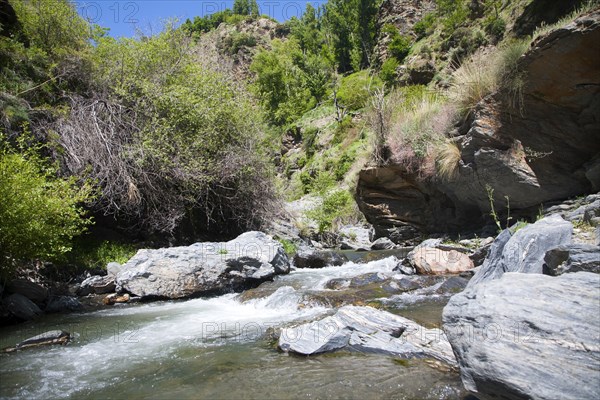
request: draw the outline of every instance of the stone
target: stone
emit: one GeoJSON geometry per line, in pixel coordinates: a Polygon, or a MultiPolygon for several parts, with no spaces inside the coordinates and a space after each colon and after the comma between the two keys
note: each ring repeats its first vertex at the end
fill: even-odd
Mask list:
{"type": "Polygon", "coordinates": [[[20,319],[26,321],[32,320],[38,317],[43,314],[42,310],[33,302],[23,295],[22,294],[14,293],[6,298],[4,301],[6,308],[11,314],[20,319]]]}
{"type": "Polygon", "coordinates": [[[116,287],[115,277],[110,275],[103,276],[95,275],[84,280],[77,291],[78,296],[85,296],[89,294],[104,294],[114,292],[116,287]]]}
{"type": "Polygon", "coordinates": [[[48,313],[59,313],[64,312],[79,311],[84,308],[77,298],[70,296],[54,296],[50,298],[50,299],[44,311],[48,313]]]}
{"type": "Polygon", "coordinates": [[[479,398],[526,399],[588,399],[597,398],[599,385],[598,362],[600,355],[598,312],[600,301],[600,275],[586,272],[571,273],[555,277],[539,274],[528,274],[508,272],[497,279],[479,283],[452,297],[443,312],[443,328],[457,357],[464,386],[479,398]]]}
{"type": "Polygon", "coordinates": [[[298,268],[322,268],[330,266],[341,266],[349,260],[345,256],[333,251],[329,251],[317,250],[308,246],[301,246],[298,250],[293,259],[294,265],[298,268]]]}
{"type": "Polygon", "coordinates": [[[123,270],[117,276],[117,284],[122,290],[134,295],[149,298],[168,298],[172,299],[211,294],[234,292],[257,286],[262,282],[270,280],[279,274],[287,274],[290,269],[289,260],[281,244],[262,232],[247,232],[228,242],[216,243],[207,242],[194,244],[186,247],[178,247],[153,250],[141,250],[123,266],[123,270]]]}
{"type": "Polygon", "coordinates": [[[107,275],[115,278],[122,269],[123,268],[121,264],[116,262],[109,262],[106,267],[107,275]]]}
{"type": "Polygon", "coordinates": [[[427,329],[408,319],[369,307],[346,306],[339,309],[336,314],[316,321],[289,328],[282,329],[277,346],[283,351],[306,355],[312,355],[344,349],[364,352],[386,354],[403,357],[434,358],[454,366],[456,362],[449,344],[443,332],[438,329],[427,329]]]}
{"type": "Polygon", "coordinates": [[[413,266],[418,274],[427,275],[436,275],[457,274],[472,269],[474,266],[472,261],[467,254],[462,253],[456,250],[445,251],[437,248],[420,246],[416,248],[408,255],[406,259],[409,264],[413,266]]]}
{"type": "Polygon", "coordinates": [[[339,229],[338,233],[341,238],[341,249],[343,250],[366,251],[370,249],[372,244],[371,240],[372,240],[374,233],[372,229],[360,227],[350,226],[346,226],[339,229]]]}
{"type": "Polygon", "coordinates": [[[71,339],[70,333],[65,331],[59,330],[52,330],[35,336],[27,339],[17,344],[14,348],[10,348],[4,349],[4,352],[13,352],[19,350],[23,350],[29,348],[42,346],[49,345],[54,345],[58,344],[63,345],[67,344],[71,339]]]}
{"type": "Polygon", "coordinates": [[[459,276],[452,276],[446,280],[436,289],[436,293],[441,294],[455,294],[460,292],[464,290],[468,283],[469,279],[459,276]]]}
{"type": "Polygon", "coordinates": [[[120,295],[116,293],[112,293],[114,294],[110,294],[103,299],[103,303],[106,305],[111,305],[125,303],[129,302],[131,298],[129,294],[127,293],[120,295]]]}
{"type": "Polygon", "coordinates": [[[32,301],[36,303],[43,303],[47,299],[48,295],[48,290],[42,286],[36,283],[23,279],[16,279],[11,281],[6,285],[5,289],[7,293],[15,293],[20,294],[26,297],[32,301]]]}
{"type": "Polygon", "coordinates": [[[371,250],[389,250],[393,249],[397,247],[396,244],[386,237],[385,237],[377,239],[373,242],[371,246],[371,250]]]}
{"type": "Polygon", "coordinates": [[[469,282],[469,286],[475,285],[482,282],[496,279],[506,272],[516,272],[542,274],[543,270],[543,263],[546,252],[558,246],[571,244],[572,224],[564,220],[558,215],[552,215],[542,219],[519,230],[513,235],[510,229],[504,230],[496,239],[492,245],[488,256],[480,269],[469,282]]]}
{"type": "Polygon", "coordinates": [[[492,242],[490,242],[478,248],[469,256],[472,261],[474,266],[477,267],[483,264],[488,254],[490,249],[493,242],[493,239],[492,242]]]}
{"type": "Polygon", "coordinates": [[[547,251],[544,258],[543,273],[552,276],[557,276],[566,273],[570,273],[584,271],[596,273],[600,273],[600,247],[592,245],[580,244],[572,244],[570,245],[563,245],[547,251]]]}

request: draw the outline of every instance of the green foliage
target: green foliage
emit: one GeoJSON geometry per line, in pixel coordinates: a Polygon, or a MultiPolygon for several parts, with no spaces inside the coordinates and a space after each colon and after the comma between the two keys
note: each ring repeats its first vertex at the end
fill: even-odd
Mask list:
{"type": "Polygon", "coordinates": [[[338,97],[338,101],[350,110],[357,110],[363,108],[368,102],[371,92],[381,87],[383,83],[377,76],[371,76],[368,70],[364,70],[347,76],[343,78],[337,95],[338,97]]]}
{"type": "Polygon", "coordinates": [[[257,42],[256,38],[249,34],[235,31],[224,39],[223,44],[226,52],[231,55],[237,54],[242,47],[252,47],[256,46],[257,42]]]}
{"type": "Polygon", "coordinates": [[[104,269],[109,262],[116,262],[122,265],[134,256],[138,249],[135,245],[118,241],[102,240],[95,240],[85,236],[78,237],[74,242],[73,249],[64,257],[69,264],[83,266],[89,269],[104,269]]]}
{"type": "Polygon", "coordinates": [[[41,147],[28,145],[22,140],[15,150],[9,146],[4,137],[0,136],[0,274],[5,276],[11,273],[10,260],[24,260],[36,258],[57,259],[71,249],[72,239],[83,232],[91,221],[85,218],[81,204],[91,198],[91,187],[87,185],[78,186],[75,178],[65,179],[56,178],[57,167],[48,163],[39,154],[41,147]]]}
{"type": "Polygon", "coordinates": [[[323,60],[316,56],[303,53],[297,40],[292,38],[284,42],[276,39],[272,43],[272,50],[262,50],[256,55],[250,68],[256,75],[254,89],[267,113],[268,121],[275,125],[285,125],[297,119],[307,111],[313,108],[324,96],[329,75],[328,66],[323,60]]]}
{"type": "Polygon", "coordinates": [[[431,34],[433,31],[434,26],[436,21],[436,17],[434,13],[428,13],[420,20],[413,26],[413,30],[417,36],[418,39],[420,39],[431,34]]]}
{"type": "Polygon", "coordinates": [[[396,84],[398,77],[397,71],[399,64],[396,58],[389,58],[382,64],[379,76],[386,85],[390,87],[394,86],[396,84]]]}
{"type": "Polygon", "coordinates": [[[436,0],[438,16],[441,18],[443,29],[446,34],[450,34],[456,29],[465,23],[468,17],[469,12],[466,0],[436,0]]]}
{"type": "Polygon", "coordinates": [[[397,28],[393,25],[389,24],[384,25],[384,31],[390,38],[390,42],[388,46],[388,49],[391,55],[396,58],[399,62],[403,61],[409,53],[411,48],[412,42],[411,38],[407,36],[401,35],[397,28]]]}
{"type": "Polygon", "coordinates": [[[323,198],[323,202],[322,205],[308,212],[307,211],[307,216],[317,222],[319,233],[323,233],[332,229],[338,223],[345,220],[354,215],[354,201],[350,193],[344,190],[336,190],[326,194],[323,198]]]}
{"type": "Polygon", "coordinates": [[[233,12],[229,9],[224,10],[207,15],[203,17],[196,16],[192,21],[188,19],[182,24],[182,29],[189,33],[204,33],[209,32],[217,28],[220,24],[229,20],[229,18],[233,16],[233,12]]]}
{"type": "Polygon", "coordinates": [[[256,0],[235,0],[233,4],[233,13],[239,15],[246,15],[259,16],[259,9],[256,0]]]}
{"type": "Polygon", "coordinates": [[[284,250],[288,256],[292,256],[296,254],[298,248],[297,244],[290,240],[286,239],[278,239],[279,243],[282,245],[284,250]]]}
{"type": "Polygon", "coordinates": [[[487,34],[491,36],[495,43],[503,38],[506,28],[506,23],[504,19],[500,17],[492,16],[488,16],[484,22],[484,29],[487,34]]]}

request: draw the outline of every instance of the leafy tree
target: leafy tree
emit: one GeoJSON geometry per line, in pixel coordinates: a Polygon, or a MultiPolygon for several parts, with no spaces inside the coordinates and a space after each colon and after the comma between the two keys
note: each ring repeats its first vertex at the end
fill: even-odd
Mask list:
{"type": "Polygon", "coordinates": [[[235,0],[233,6],[233,13],[239,15],[246,15],[259,16],[259,9],[256,0],[235,0]]]}
{"type": "Polygon", "coordinates": [[[72,238],[82,233],[91,221],[84,216],[85,212],[81,206],[83,202],[90,200],[91,189],[89,185],[78,186],[75,178],[61,179],[56,177],[58,166],[50,164],[39,155],[40,147],[27,145],[22,139],[16,149],[8,145],[4,136],[0,135],[0,276],[6,277],[12,273],[12,260],[22,261],[35,258],[56,259],[70,250],[72,238]]]}

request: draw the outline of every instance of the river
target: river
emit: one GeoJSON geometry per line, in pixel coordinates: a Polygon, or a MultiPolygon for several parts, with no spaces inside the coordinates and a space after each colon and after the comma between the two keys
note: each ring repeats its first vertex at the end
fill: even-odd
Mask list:
{"type": "MultiPolygon", "coordinates": [[[[362,264],[350,262],[340,267],[296,270],[243,295],[229,294],[212,298],[125,305],[93,312],[46,316],[35,322],[0,329],[1,347],[13,346],[24,339],[52,329],[67,330],[76,337],[68,346],[41,347],[9,354],[0,354],[0,398],[7,399],[233,399],[457,399],[465,396],[458,373],[430,366],[429,360],[403,360],[387,355],[340,352],[310,357],[288,355],[277,350],[273,333],[280,327],[312,319],[335,312],[333,307],[306,300],[309,293],[326,291],[325,284],[334,278],[350,278],[372,272],[392,276],[397,260],[393,257],[362,264]]],[[[449,297],[434,294],[434,286],[382,299],[375,299],[383,308],[430,326],[439,324],[441,309],[449,297]]]]}

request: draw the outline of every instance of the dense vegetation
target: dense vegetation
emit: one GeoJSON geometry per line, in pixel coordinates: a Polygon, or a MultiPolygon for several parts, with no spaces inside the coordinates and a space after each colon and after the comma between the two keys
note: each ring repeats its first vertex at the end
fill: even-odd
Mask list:
{"type": "MultiPolygon", "coordinates": [[[[532,39],[511,26],[528,2],[489,0],[439,0],[408,29],[399,22],[378,20],[382,0],[331,0],[317,9],[308,3],[303,15],[280,24],[260,15],[256,0],[236,0],[232,8],[177,24],[168,22],[160,34],[115,40],[104,29],[80,19],[69,0],[11,0],[1,3],[6,18],[0,27],[0,163],[3,169],[0,178],[0,263],[8,271],[14,260],[68,257],[72,239],[92,224],[91,216],[110,216],[111,226],[129,237],[158,238],[160,243],[197,240],[205,235],[230,236],[247,229],[263,227],[281,208],[278,199],[295,200],[307,195],[316,199],[317,206],[305,216],[314,223],[299,227],[305,235],[322,233],[361,219],[352,198],[357,172],[366,164],[397,163],[424,179],[452,179],[461,153],[447,133],[468,116],[474,104],[493,91],[502,90],[510,107],[519,108],[523,79],[517,61],[532,39]],[[217,57],[207,56],[207,39],[216,40],[217,57]],[[229,69],[219,65],[233,59],[229,69]]],[[[89,254],[124,257],[132,251],[99,239],[97,247],[84,250],[89,254]]],[[[97,261],[81,253],[76,259],[92,264],[97,261]]]]}

